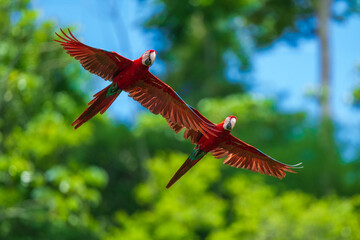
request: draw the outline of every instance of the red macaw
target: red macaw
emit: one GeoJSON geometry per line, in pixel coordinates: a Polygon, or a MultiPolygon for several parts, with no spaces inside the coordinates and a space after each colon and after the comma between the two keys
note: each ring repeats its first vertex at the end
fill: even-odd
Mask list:
{"type": "MultiPolygon", "coordinates": [[[[204,121],[218,130],[217,134],[212,135],[208,138],[204,137],[202,133],[198,131],[190,129],[186,129],[184,133],[184,138],[186,139],[190,138],[191,142],[196,145],[193,151],[188,158],[173,176],[167,185],[166,188],[170,187],[198,162],[209,152],[217,159],[225,157],[223,163],[238,168],[243,168],[282,179],[286,175],[285,171],[296,173],[291,168],[299,168],[301,163],[294,165],[288,165],[275,160],[254,147],[244,142],[233,136],[230,132],[234,128],[237,118],[234,116],[230,116],[226,118],[220,123],[215,125],[198,112],[197,110],[193,109],[204,121]]],[[[170,126],[177,133],[183,128],[175,123],[170,124],[170,126]]]]}
{"type": "Polygon", "coordinates": [[[70,37],[61,28],[60,30],[64,36],[54,33],[62,40],[53,40],[59,42],[69,55],[80,61],[81,65],[88,71],[101,77],[106,80],[113,81],[110,85],[94,95],[94,99],[88,103],[89,106],[72,124],[76,129],[86,122],[98,113],[103,114],[120,94],[122,90],[126,91],[135,100],[155,114],[161,114],[171,124],[175,123],[179,126],[198,131],[206,136],[214,134],[215,129],[199,117],[192,107],[186,104],[174,90],[155,76],[149,72],[149,67],[154,63],[156,55],[156,51],[152,50],[148,50],[139,58],[133,61],[121,56],[115,52],[111,52],[91,47],[84,44],[77,40],[69,30],[70,37]]]}

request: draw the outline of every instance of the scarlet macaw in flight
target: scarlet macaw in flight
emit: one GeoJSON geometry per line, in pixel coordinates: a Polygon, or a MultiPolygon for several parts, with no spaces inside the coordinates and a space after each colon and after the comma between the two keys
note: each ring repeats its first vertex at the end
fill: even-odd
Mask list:
{"type": "MultiPolygon", "coordinates": [[[[196,145],[193,151],[188,158],[173,176],[165,188],[169,188],[177,181],[209,152],[217,159],[226,157],[222,163],[238,168],[243,168],[282,179],[286,175],[285,171],[297,173],[290,169],[299,168],[301,163],[294,165],[288,165],[275,160],[254,147],[244,142],[233,136],[230,132],[234,127],[237,120],[235,116],[230,116],[226,118],[219,124],[214,124],[207,119],[195,109],[193,109],[199,117],[210,125],[211,125],[219,131],[216,135],[210,135],[209,138],[204,137],[202,133],[198,131],[190,129],[186,129],[184,133],[184,138],[186,139],[190,138],[191,142],[196,145]]],[[[170,122],[169,126],[177,133],[184,127],[175,124],[174,122],[170,122]]]]}
{"type": "Polygon", "coordinates": [[[170,123],[175,123],[179,126],[198,131],[206,136],[216,134],[217,130],[199,117],[192,107],[186,104],[173,89],[149,72],[149,67],[154,63],[156,55],[156,51],[152,50],[148,50],[139,58],[133,61],[126,58],[116,53],[94,48],[86,45],[77,40],[68,29],[70,36],[60,29],[64,36],[54,33],[62,40],[53,40],[59,42],[69,55],[80,61],[81,65],[88,71],[101,77],[106,80],[113,81],[110,85],[94,95],[94,99],[88,103],[89,106],[72,124],[76,129],[89,120],[99,112],[103,114],[120,94],[122,90],[126,91],[135,100],[155,114],[160,114],[170,123]]]}

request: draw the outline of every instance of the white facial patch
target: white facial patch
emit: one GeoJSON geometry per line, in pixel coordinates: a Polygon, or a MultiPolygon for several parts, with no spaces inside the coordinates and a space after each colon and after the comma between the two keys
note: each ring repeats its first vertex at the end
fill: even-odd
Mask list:
{"type": "Polygon", "coordinates": [[[154,51],[150,53],[151,64],[153,64],[155,60],[156,56],[156,52],[154,51]]]}
{"type": "Polygon", "coordinates": [[[235,118],[231,118],[230,122],[231,124],[231,129],[233,129],[236,123],[236,119],[235,118]]]}
{"type": "Polygon", "coordinates": [[[230,120],[230,117],[227,117],[224,122],[223,127],[225,130],[229,130],[225,127],[229,124],[230,120]]]}
{"type": "Polygon", "coordinates": [[[142,56],[142,64],[149,67],[154,63],[156,55],[155,51],[152,51],[150,54],[150,50],[146,51],[142,56]]]}
{"type": "Polygon", "coordinates": [[[142,56],[142,64],[146,66],[145,62],[149,57],[149,51],[146,51],[142,56]]]}

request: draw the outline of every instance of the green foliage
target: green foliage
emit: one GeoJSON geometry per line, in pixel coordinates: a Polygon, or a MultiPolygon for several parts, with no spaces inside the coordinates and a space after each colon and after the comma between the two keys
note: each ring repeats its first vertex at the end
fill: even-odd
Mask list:
{"type": "Polygon", "coordinates": [[[248,77],[240,71],[251,69],[251,56],[255,48],[266,48],[282,36],[292,43],[300,36],[312,36],[314,27],[313,22],[314,12],[311,1],[288,1],[285,8],[282,1],[277,0],[265,1],[252,0],[246,1],[231,0],[227,1],[195,0],[186,2],[178,1],[160,0],[158,3],[160,10],[150,18],[146,25],[149,28],[154,28],[162,33],[165,38],[172,43],[165,47],[160,55],[166,61],[167,78],[171,80],[172,86],[180,92],[182,96],[188,97],[191,103],[197,102],[204,96],[224,96],[228,94],[244,91],[244,81],[248,77]]]}
{"type": "Polygon", "coordinates": [[[353,92],[353,103],[356,105],[360,105],[360,87],[358,88],[356,88],[353,92]]]}
{"type": "Polygon", "coordinates": [[[279,160],[290,164],[302,161],[305,167],[296,174],[289,174],[282,180],[226,166],[209,155],[202,160],[178,182],[166,191],[165,185],[191,152],[193,146],[169,128],[163,118],[146,112],[140,115],[136,125],[130,127],[109,121],[105,114],[96,117],[74,132],[70,124],[85,108],[89,93],[83,94],[80,87],[88,78],[89,74],[84,74],[77,62],[71,58],[53,41],[55,26],[49,22],[35,24],[36,12],[27,9],[28,0],[0,0],[0,102],[0,239],[243,239],[360,239],[360,198],[358,194],[359,160],[347,165],[341,163],[337,143],[330,137],[334,128],[331,122],[322,128],[309,122],[305,113],[282,113],[274,100],[258,98],[245,93],[245,89],[239,82],[243,77],[228,80],[229,58],[237,70],[249,68],[251,61],[251,42],[255,48],[269,45],[285,32],[296,29],[295,19],[308,9],[295,0],[285,9],[280,1],[223,1],[213,8],[214,1],[204,0],[192,1],[188,4],[181,1],[160,1],[164,8],[148,23],[164,32],[173,45],[164,49],[168,66],[167,79],[176,90],[213,122],[219,122],[229,115],[236,115],[238,119],[233,134],[279,160]],[[325,167],[330,174],[323,174],[325,167]]]}
{"type": "MultiPolygon", "coordinates": [[[[255,98],[245,94],[237,94],[219,98],[206,98],[200,101],[198,109],[213,122],[218,123],[230,115],[237,115],[237,122],[232,134],[282,162],[293,164],[303,162],[305,168],[300,170],[298,175],[289,174],[286,178],[286,184],[278,182],[275,178],[266,177],[266,182],[278,185],[277,187],[291,189],[296,188],[319,196],[331,193],[352,194],[358,186],[355,181],[347,181],[343,178],[353,174],[345,169],[352,169],[341,162],[341,158],[337,151],[337,145],[329,135],[333,128],[332,123],[324,124],[324,128],[318,128],[314,125],[307,122],[305,113],[280,113],[275,103],[268,99],[255,98]],[[318,159],[327,159],[326,164],[318,159]],[[324,169],[329,170],[326,174],[324,169]]],[[[166,126],[165,121],[160,117],[149,114],[145,114],[140,117],[136,133],[148,143],[151,154],[155,154],[159,150],[169,149],[167,150],[177,149],[190,153],[192,148],[188,142],[184,142],[181,133],[176,135],[166,126]],[[163,138],[162,144],[158,146],[158,143],[163,138]]],[[[238,174],[237,170],[225,169],[227,175],[238,174]]]]}
{"type": "Polygon", "coordinates": [[[129,215],[120,210],[114,215],[119,226],[111,229],[106,239],[117,239],[121,238],[130,239],[358,239],[360,235],[360,222],[359,215],[360,199],[359,195],[347,199],[343,199],[336,196],[330,196],[319,199],[301,192],[291,191],[280,193],[273,187],[266,185],[258,175],[247,176],[243,175],[244,170],[233,176],[221,176],[221,169],[227,167],[211,157],[207,157],[202,160],[178,182],[165,192],[164,187],[175,171],[187,157],[187,155],[161,152],[155,158],[149,159],[147,164],[150,172],[149,178],[135,189],[136,199],[142,207],[142,210],[129,215]]]}
{"type": "Polygon", "coordinates": [[[71,90],[70,82],[79,76],[79,69],[67,64],[68,58],[60,48],[56,46],[52,40],[54,31],[53,24],[49,23],[44,23],[37,27],[34,22],[36,13],[25,8],[28,1],[2,1],[0,5],[3,11],[0,22],[7,22],[7,25],[2,25],[0,47],[0,77],[1,85],[0,112],[1,116],[0,125],[1,134],[0,149],[1,153],[0,160],[0,239],[33,237],[39,239],[71,239],[87,237],[94,238],[91,232],[97,230],[96,222],[91,213],[91,208],[98,205],[101,200],[100,190],[107,184],[107,173],[96,165],[86,164],[77,161],[72,155],[77,148],[91,139],[91,128],[75,132],[69,126],[71,119],[79,109],[79,105],[84,103],[80,95],[71,90]],[[11,14],[18,16],[16,20],[10,24],[11,14]],[[57,236],[59,232],[69,231],[63,237],[57,236]]]}

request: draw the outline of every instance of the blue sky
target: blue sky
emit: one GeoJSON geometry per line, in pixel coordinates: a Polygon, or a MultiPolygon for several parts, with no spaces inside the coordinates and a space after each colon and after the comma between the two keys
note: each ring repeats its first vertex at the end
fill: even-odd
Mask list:
{"type": "MultiPolygon", "coordinates": [[[[141,24],[155,9],[151,3],[134,1],[121,1],[111,0],[106,2],[98,0],[64,0],[60,1],[32,0],[31,7],[39,11],[40,21],[53,20],[59,27],[76,26],[75,34],[79,39],[91,46],[114,51],[131,59],[137,59],[145,50],[156,48],[156,43],[151,33],[147,33],[142,30],[141,24]]],[[[305,94],[309,89],[315,89],[318,85],[320,76],[319,67],[319,46],[316,39],[300,40],[298,47],[292,47],[284,43],[279,43],[270,49],[253,55],[254,69],[251,74],[256,81],[252,93],[257,95],[279,99],[281,108],[285,111],[292,111],[305,110],[311,113],[315,119],[318,112],[318,105],[305,94]]],[[[360,17],[353,16],[343,23],[331,23],[330,30],[330,49],[333,57],[331,63],[333,115],[339,129],[338,134],[339,139],[348,149],[347,155],[351,156],[351,149],[360,143],[360,113],[349,104],[352,88],[360,83],[360,74],[358,70],[360,65],[360,17]]],[[[136,118],[136,110],[140,109],[137,103],[128,98],[125,94],[121,94],[117,102],[109,110],[110,114],[119,120],[136,118]]],[[[105,86],[105,82],[94,76],[95,85],[89,91],[89,98],[96,91],[105,86]]],[[[163,65],[158,62],[150,69],[154,73],[162,73],[163,65]]]]}

